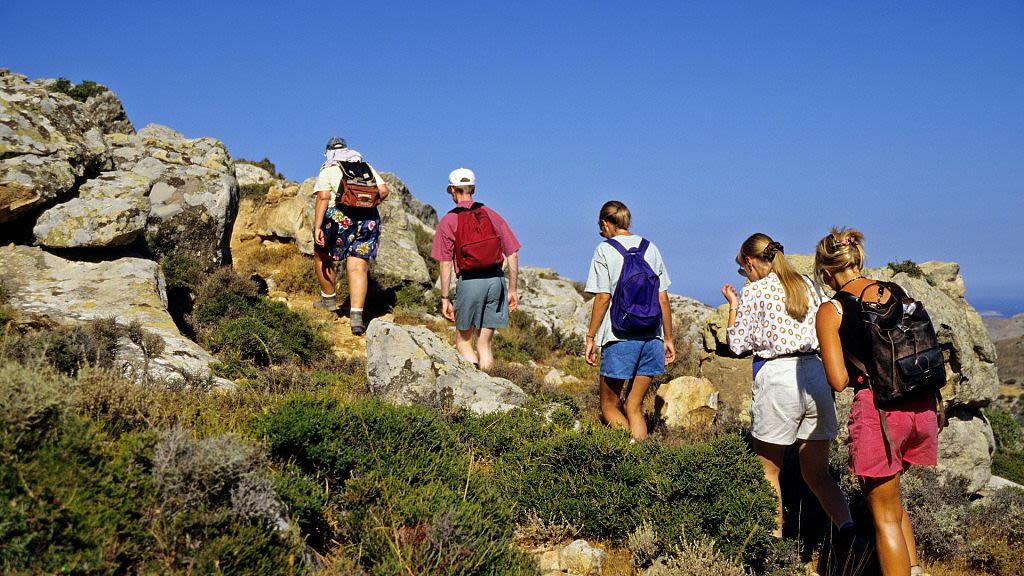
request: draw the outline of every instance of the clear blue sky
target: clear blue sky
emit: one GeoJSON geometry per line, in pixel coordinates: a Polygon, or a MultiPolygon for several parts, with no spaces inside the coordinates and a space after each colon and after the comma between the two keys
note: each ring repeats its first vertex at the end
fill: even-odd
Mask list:
{"type": "Polygon", "coordinates": [[[104,83],[118,93],[136,127],[159,122],[192,137],[212,136],[223,140],[234,157],[270,158],[290,180],[315,175],[327,137],[341,134],[379,169],[397,172],[417,197],[444,211],[450,202],[444,191],[448,171],[462,165],[478,172],[478,198],[504,213],[523,243],[521,262],[582,280],[597,241],[596,215],[604,200],[622,199],[634,213],[634,230],[660,245],[673,280],[671,291],[718,305],[721,283],[737,281],[733,259],[741,241],[753,231],[768,232],[793,252],[807,253],[832,224],[858,227],[866,233],[870,266],[897,259],[959,261],[971,302],[981,309],[1024,312],[1024,262],[1019,220],[1024,212],[1024,2],[1004,2],[471,2],[263,2],[89,2],[4,0],[0,5],[0,65],[33,78],[58,77],[104,83]]]}

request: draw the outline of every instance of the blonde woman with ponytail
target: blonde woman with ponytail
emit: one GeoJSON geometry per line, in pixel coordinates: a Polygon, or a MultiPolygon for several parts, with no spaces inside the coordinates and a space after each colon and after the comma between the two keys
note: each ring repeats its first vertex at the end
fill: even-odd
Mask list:
{"type": "MultiPolygon", "coordinates": [[[[815,271],[820,280],[835,291],[833,299],[819,308],[816,317],[816,327],[828,382],[835,391],[842,391],[849,386],[855,389],[848,427],[849,469],[857,476],[875,524],[875,542],[882,573],[887,576],[925,574],[918,563],[915,541],[909,517],[901,503],[900,482],[902,473],[912,465],[935,465],[937,461],[937,402],[934,396],[925,396],[888,404],[883,411],[876,407],[867,376],[852,359],[856,359],[862,367],[869,365],[872,353],[868,333],[863,320],[860,296],[870,287],[874,298],[876,282],[862,274],[865,261],[863,246],[864,236],[857,229],[834,229],[818,243],[815,255],[815,271]],[[883,433],[883,412],[886,425],[883,433]]],[[[883,303],[894,297],[891,291],[880,287],[877,298],[883,303]]]]}
{"type": "Polygon", "coordinates": [[[799,457],[802,476],[839,532],[840,539],[846,543],[854,541],[854,526],[846,498],[828,470],[829,446],[838,433],[834,399],[818,355],[818,342],[815,330],[815,314],[821,300],[812,281],[794,271],[785,258],[783,246],[765,234],[757,233],[744,240],[736,259],[740,274],[749,280],[738,296],[732,285],[724,284],[722,292],[729,306],[728,344],[734,354],[753,352],[753,399],[751,408],[753,448],[763,466],[766,478],[779,498],[774,536],[782,536],[782,512],[779,476],[786,450],[792,444],[799,443],[799,457]]]}

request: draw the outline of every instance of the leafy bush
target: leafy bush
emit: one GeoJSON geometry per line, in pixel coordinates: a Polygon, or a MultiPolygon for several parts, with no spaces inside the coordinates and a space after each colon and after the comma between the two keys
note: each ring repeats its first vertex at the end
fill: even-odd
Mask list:
{"type": "Polygon", "coordinates": [[[526,364],[532,361],[543,362],[558,351],[572,355],[579,355],[583,349],[583,340],[574,334],[564,334],[557,330],[551,331],[539,324],[527,313],[521,310],[515,310],[510,313],[508,329],[495,332],[493,347],[495,358],[509,362],[515,362],[526,364]]]}
{"type": "Polygon", "coordinates": [[[911,260],[907,259],[900,262],[889,262],[887,266],[893,273],[893,274],[904,273],[913,278],[920,278],[925,280],[930,285],[934,285],[935,283],[933,278],[922,270],[918,264],[911,260]]]}
{"type": "Polygon", "coordinates": [[[197,287],[194,317],[199,329],[201,342],[223,359],[225,369],[221,372],[226,376],[252,376],[259,372],[255,368],[297,361],[305,363],[331,353],[330,345],[319,329],[303,316],[291,310],[283,303],[270,300],[260,295],[255,284],[238,276],[228,269],[220,269],[197,287]]]}
{"type": "Polygon", "coordinates": [[[31,445],[38,442],[52,430],[55,421],[63,415],[71,403],[66,392],[70,384],[65,378],[53,373],[44,366],[26,366],[10,361],[0,360],[0,450],[16,450],[20,446],[31,445]]]}
{"type": "MultiPolygon", "coordinates": [[[[265,438],[271,456],[297,469],[306,478],[321,477],[335,488],[328,500],[340,509],[330,536],[354,554],[361,566],[373,573],[441,573],[445,574],[534,573],[531,562],[510,546],[512,533],[508,510],[487,478],[477,471],[454,430],[434,411],[420,407],[396,407],[373,400],[362,400],[346,406],[332,399],[294,396],[254,422],[254,431],[265,438]]],[[[329,524],[308,509],[302,521],[321,530],[329,524]]],[[[307,480],[300,496],[317,498],[307,480]]]]}
{"type": "Polygon", "coordinates": [[[67,94],[77,101],[84,102],[90,97],[107,91],[106,87],[90,80],[86,80],[76,85],[72,84],[68,79],[61,77],[54,84],[54,88],[58,91],[67,94]]]}
{"type": "Polygon", "coordinates": [[[1024,434],[1021,427],[1012,414],[1005,410],[1000,408],[983,409],[984,415],[988,420],[992,428],[997,450],[1002,451],[1015,451],[1019,450],[1024,442],[1024,434]]]}
{"type": "Polygon", "coordinates": [[[245,198],[260,199],[265,197],[273,184],[268,182],[269,183],[253,183],[241,185],[239,187],[240,198],[245,198]]]}

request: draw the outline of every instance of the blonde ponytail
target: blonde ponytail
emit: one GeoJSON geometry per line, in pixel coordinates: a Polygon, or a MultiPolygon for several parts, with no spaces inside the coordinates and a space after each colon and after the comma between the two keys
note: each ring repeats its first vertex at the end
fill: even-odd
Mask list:
{"type": "Polygon", "coordinates": [[[754,233],[742,245],[737,260],[741,265],[745,257],[749,257],[770,263],[772,272],[777,275],[784,288],[787,314],[798,322],[804,321],[809,310],[808,300],[810,295],[810,288],[801,275],[794,270],[785,258],[783,246],[766,235],[761,233],[754,233]]]}

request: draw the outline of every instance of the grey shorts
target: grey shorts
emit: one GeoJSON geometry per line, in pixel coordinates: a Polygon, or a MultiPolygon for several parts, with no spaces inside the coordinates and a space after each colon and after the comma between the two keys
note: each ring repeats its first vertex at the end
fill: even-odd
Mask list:
{"type": "Polygon", "coordinates": [[[456,316],[456,328],[462,332],[471,328],[507,328],[509,318],[507,282],[504,276],[484,277],[486,278],[459,279],[453,304],[456,316]]]}

